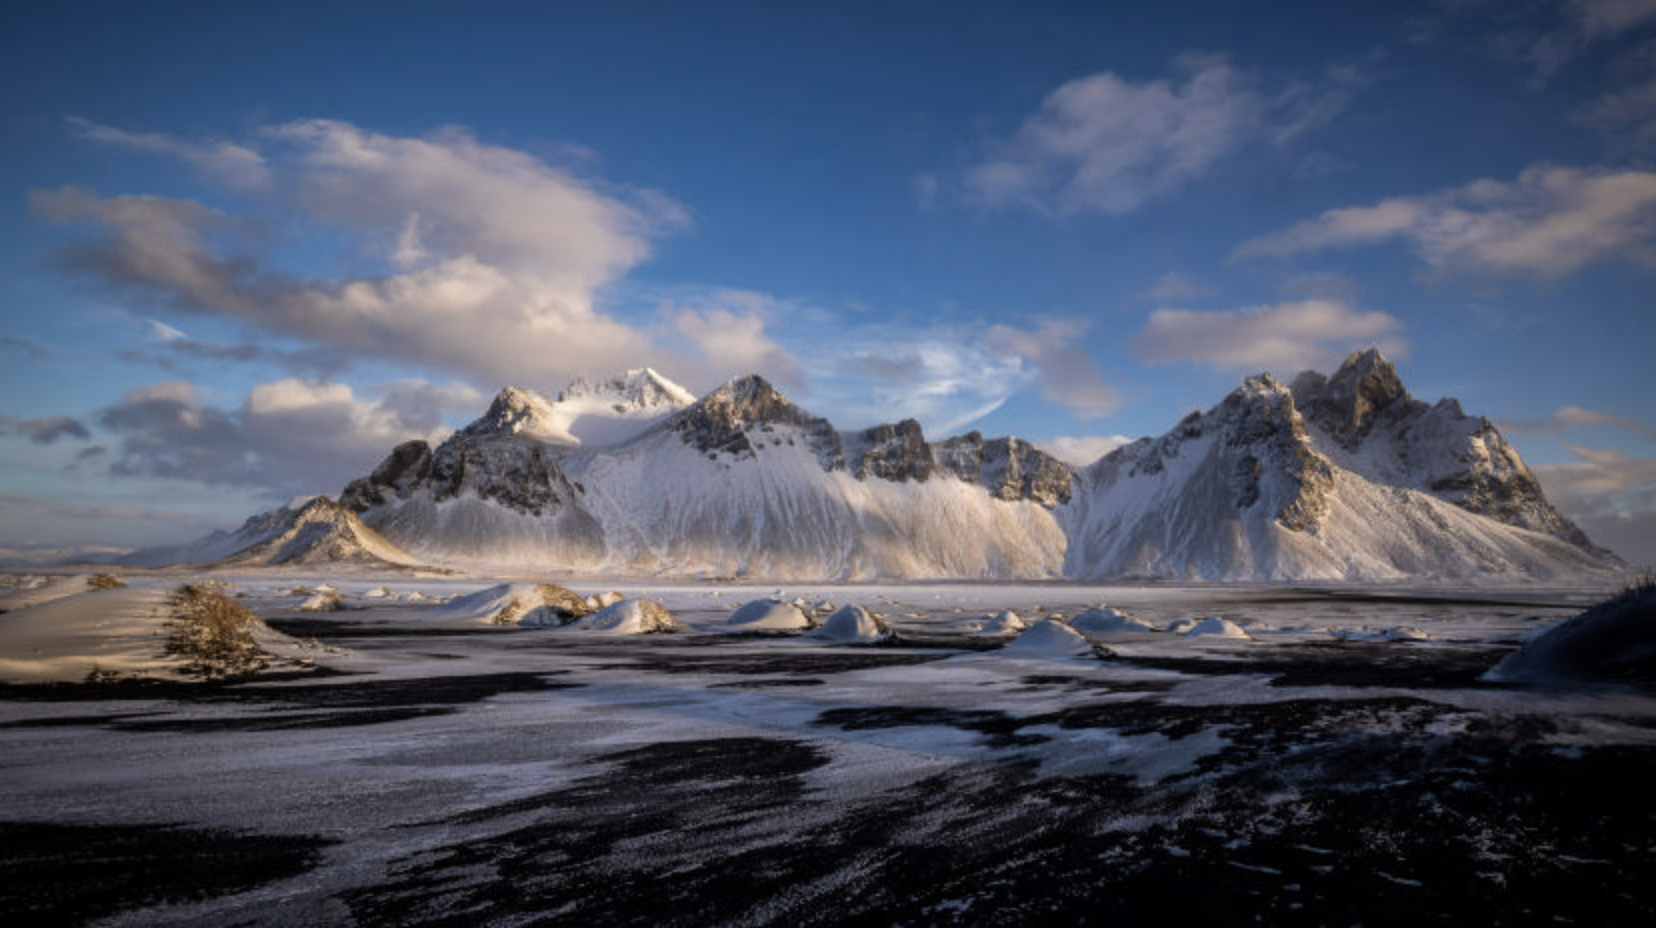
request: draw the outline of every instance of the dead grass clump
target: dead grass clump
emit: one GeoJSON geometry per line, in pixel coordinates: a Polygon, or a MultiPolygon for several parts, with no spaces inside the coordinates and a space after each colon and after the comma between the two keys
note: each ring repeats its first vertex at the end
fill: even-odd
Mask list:
{"type": "Polygon", "coordinates": [[[189,662],[185,672],[212,678],[237,676],[256,672],[268,664],[270,656],[257,646],[253,632],[264,624],[246,607],[221,593],[196,585],[185,585],[176,590],[170,600],[175,621],[167,652],[185,657],[189,662]]]}
{"type": "Polygon", "coordinates": [[[99,590],[126,588],[128,584],[118,576],[111,573],[97,573],[92,575],[87,579],[88,587],[99,590]]]}

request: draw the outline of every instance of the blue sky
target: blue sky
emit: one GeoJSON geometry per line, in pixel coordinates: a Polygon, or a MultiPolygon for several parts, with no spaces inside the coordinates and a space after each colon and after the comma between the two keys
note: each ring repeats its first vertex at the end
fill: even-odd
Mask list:
{"type": "Polygon", "coordinates": [[[697,390],[756,369],[844,428],[915,415],[933,432],[1017,433],[1084,460],[1118,437],[1158,433],[1253,373],[1330,366],[1351,348],[1380,344],[1420,398],[1452,395],[1501,423],[1557,501],[1595,537],[1640,561],[1656,561],[1656,313],[1656,0],[1460,0],[1410,4],[1277,4],[1239,16],[1234,4],[600,4],[68,4],[0,13],[0,156],[7,188],[0,205],[0,547],[169,540],[195,535],[298,492],[333,492],[403,437],[434,437],[474,416],[507,381],[554,393],[571,377],[649,363],[697,390]]]}

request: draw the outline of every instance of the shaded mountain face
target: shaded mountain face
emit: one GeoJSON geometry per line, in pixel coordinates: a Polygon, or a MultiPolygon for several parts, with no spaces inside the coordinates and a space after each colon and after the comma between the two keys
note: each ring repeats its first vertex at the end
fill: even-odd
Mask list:
{"type": "Polygon", "coordinates": [[[913,419],[847,433],[801,408],[760,376],[737,378],[688,405],[683,391],[648,368],[569,387],[554,401],[509,387],[481,418],[434,448],[421,441],[399,445],[372,473],[346,486],[340,504],[393,543],[426,562],[487,569],[511,566],[570,571],[815,579],[1164,577],[1215,580],[1562,578],[1606,569],[1610,562],[1547,503],[1535,479],[1489,421],[1464,415],[1452,399],[1430,406],[1411,399],[1384,356],[1368,351],[1351,356],[1332,376],[1305,372],[1290,386],[1267,375],[1250,378],[1210,410],[1189,415],[1165,435],[1130,443],[1079,472],[1018,438],[986,439],[976,432],[933,442],[913,419]],[[578,427],[588,415],[619,426],[600,444],[578,427]]]}
{"type": "Polygon", "coordinates": [[[1488,418],[1465,415],[1456,399],[1443,399],[1433,406],[1411,398],[1392,365],[1376,349],[1352,354],[1331,377],[1308,371],[1296,377],[1291,390],[1319,444],[1337,463],[1382,484],[1419,490],[1506,524],[1548,534],[1596,552],[1584,533],[1548,502],[1537,479],[1488,418]]]}

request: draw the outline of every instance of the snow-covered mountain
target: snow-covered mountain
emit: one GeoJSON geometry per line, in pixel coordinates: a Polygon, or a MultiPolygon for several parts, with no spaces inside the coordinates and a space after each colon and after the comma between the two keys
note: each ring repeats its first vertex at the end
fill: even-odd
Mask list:
{"type": "MultiPolygon", "coordinates": [[[[1061,578],[1163,577],[1201,579],[1561,578],[1615,566],[1547,502],[1532,474],[1487,420],[1465,416],[1453,399],[1429,406],[1409,398],[1390,363],[1373,351],[1353,355],[1331,377],[1307,371],[1290,386],[1266,375],[1250,379],[1211,410],[1190,415],[1166,435],[1124,446],[1080,472],[1016,438],[986,439],[976,432],[932,442],[913,419],[848,433],[800,408],[760,376],[735,379],[698,400],[648,368],[594,384],[577,381],[553,400],[513,387],[501,392],[485,415],[434,448],[421,440],[400,445],[369,475],[346,486],[340,504],[413,560],[485,570],[507,567],[575,572],[791,578],[1061,578]]],[[[227,555],[249,527],[214,542],[227,555]]]]}
{"type": "Polygon", "coordinates": [[[695,395],[646,366],[595,383],[579,378],[563,390],[555,402],[534,391],[510,386],[501,390],[483,416],[461,430],[468,435],[512,435],[561,446],[604,446],[614,444],[636,435],[668,415],[695,402],[695,395]]]}
{"type": "Polygon", "coordinates": [[[120,563],[132,566],[157,566],[176,563],[216,563],[239,566],[293,566],[343,563],[374,567],[415,565],[415,559],[361,521],[357,514],[324,496],[298,498],[282,507],[253,516],[234,532],[217,532],[185,545],[144,549],[121,558],[120,563]]]}
{"type": "Polygon", "coordinates": [[[1051,509],[1068,496],[1071,474],[1065,465],[1016,439],[985,442],[976,434],[952,441],[943,460],[912,421],[846,434],[794,404],[757,376],[734,380],[618,445],[602,448],[556,447],[515,435],[465,429],[433,450],[416,441],[400,447],[369,477],[348,487],[343,501],[362,512],[364,520],[423,560],[475,567],[510,565],[578,571],[784,577],[1057,577],[1065,540],[1051,509]]]}
{"type": "Polygon", "coordinates": [[[1063,511],[1068,542],[1064,573],[1077,579],[1137,576],[1201,579],[1302,580],[1469,579],[1493,576],[1524,579],[1559,579],[1608,568],[1610,560],[1547,502],[1533,476],[1487,420],[1466,418],[1452,399],[1431,408],[1409,399],[1389,362],[1373,350],[1352,355],[1332,377],[1303,373],[1292,388],[1268,375],[1251,378],[1213,409],[1188,416],[1166,435],[1121,447],[1080,473],[1075,502],[1063,511]]]}

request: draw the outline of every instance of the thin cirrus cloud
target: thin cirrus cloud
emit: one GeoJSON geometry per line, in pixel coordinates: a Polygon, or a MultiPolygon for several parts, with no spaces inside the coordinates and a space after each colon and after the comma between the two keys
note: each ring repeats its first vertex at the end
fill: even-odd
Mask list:
{"type": "MultiPolygon", "coordinates": [[[[1059,216],[1087,213],[1125,214],[1204,175],[1218,162],[1251,145],[1287,146],[1304,134],[1333,120],[1348,104],[1353,88],[1363,80],[1357,68],[1332,68],[1325,82],[1296,82],[1272,89],[1256,74],[1236,67],[1223,55],[1188,54],[1175,59],[1169,77],[1138,82],[1107,71],[1071,80],[1052,90],[1012,136],[989,143],[987,156],[965,172],[960,182],[967,200],[984,208],[1020,207],[1059,216]]],[[[935,196],[936,184],[928,174],[925,184],[935,196]]]]}
{"type": "MultiPolygon", "coordinates": [[[[336,120],[308,120],[270,127],[258,133],[259,154],[274,183],[293,195],[266,199],[264,220],[290,218],[326,225],[348,241],[345,254],[371,256],[351,273],[323,278],[281,264],[270,244],[248,230],[257,223],[198,202],[147,196],[101,196],[78,186],[33,192],[33,210],[47,221],[92,229],[62,256],[66,267],[105,285],[157,297],[178,313],[226,317],[342,355],[399,360],[492,387],[504,381],[551,386],[578,374],[604,374],[642,364],[728,376],[723,359],[696,346],[769,342],[754,317],[733,312],[675,317],[671,324],[632,325],[602,310],[595,295],[648,257],[654,240],[686,227],[687,212],[665,196],[573,174],[525,152],[481,142],[465,130],[450,127],[422,137],[387,136],[336,120]]],[[[192,142],[77,123],[81,135],[94,141],[175,155],[215,175],[192,142]]],[[[782,365],[791,361],[772,341],[768,359],[782,365]]]]}
{"type": "Polygon", "coordinates": [[[1401,336],[1402,321],[1384,312],[1361,312],[1338,300],[1315,299],[1227,311],[1205,312],[1161,308],[1152,313],[1144,329],[1132,338],[1131,348],[1138,357],[1149,363],[1191,363],[1226,371],[1271,372],[1284,376],[1309,368],[1328,369],[1350,350],[1373,346],[1394,357],[1407,356],[1408,344],[1401,336]]]}
{"type": "Polygon", "coordinates": [[[437,441],[449,432],[440,420],[444,410],[478,408],[484,395],[465,385],[438,386],[422,382],[404,382],[387,385],[376,400],[358,398],[349,386],[286,378],[254,387],[238,407],[227,408],[208,403],[188,381],[166,381],[129,392],[97,415],[101,427],[119,438],[109,470],[113,475],[166,478],[222,486],[254,488],[272,493],[310,493],[337,486],[367,470],[397,443],[416,438],[437,441]]]}
{"type": "Polygon", "coordinates": [[[256,150],[245,145],[223,140],[204,142],[196,142],[160,133],[127,131],[76,117],[69,117],[67,121],[72,131],[88,140],[102,144],[177,158],[215,179],[230,186],[251,190],[262,190],[271,186],[272,174],[264,156],[256,150]]]}
{"type": "Polygon", "coordinates": [[[1526,420],[1508,420],[1502,423],[1503,427],[1512,431],[1533,434],[1558,434],[1588,428],[1610,428],[1633,434],[1650,441],[1656,441],[1656,425],[1637,418],[1617,415],[1576,405],[1566,405],[1556,409],[1544,419],[1526,420]]]}
{"type": "Polygon", "coordinates": [[[1656,261],[1656,172],[1634,169],[1585,169],[1540,165],[1525,170],[1514,183],[1481,180],[1462,187],[1423,196],[1391,198],[1372,205],[1334,209],[1290,227],[1243,242],[1233,251],[1233,259],[1268,257],[1280,258],[1401,241],[1407,243],[1418,258],[1434,269],[1466,268],[1498,273],[1560,278],[1601,260],[1624,258],[1647,264],[1656,261]]]}
{"type": "Polygon", "coordinates": [[[1535,85],[1542,85],[1588,50],[1656,22],[1656,2],[1648,0],[1439,0],[1434,9],[1410,21],[1410,40],[1422,45],[1441,41],[1466,42],[1499,60],[1518,62],[1532,70],[1535,85]]]}
{"type": "Polygon", "coordinates": [[[84,424],[74,418],[62,415],[19,420],[5,416],[0,416],[0,434],[4,434],[4,428],[11,428],[34,443],[41,445],[52,444],[62,439],[70,438],[83,441],[91,439],[91,434],[84,424]]]}

